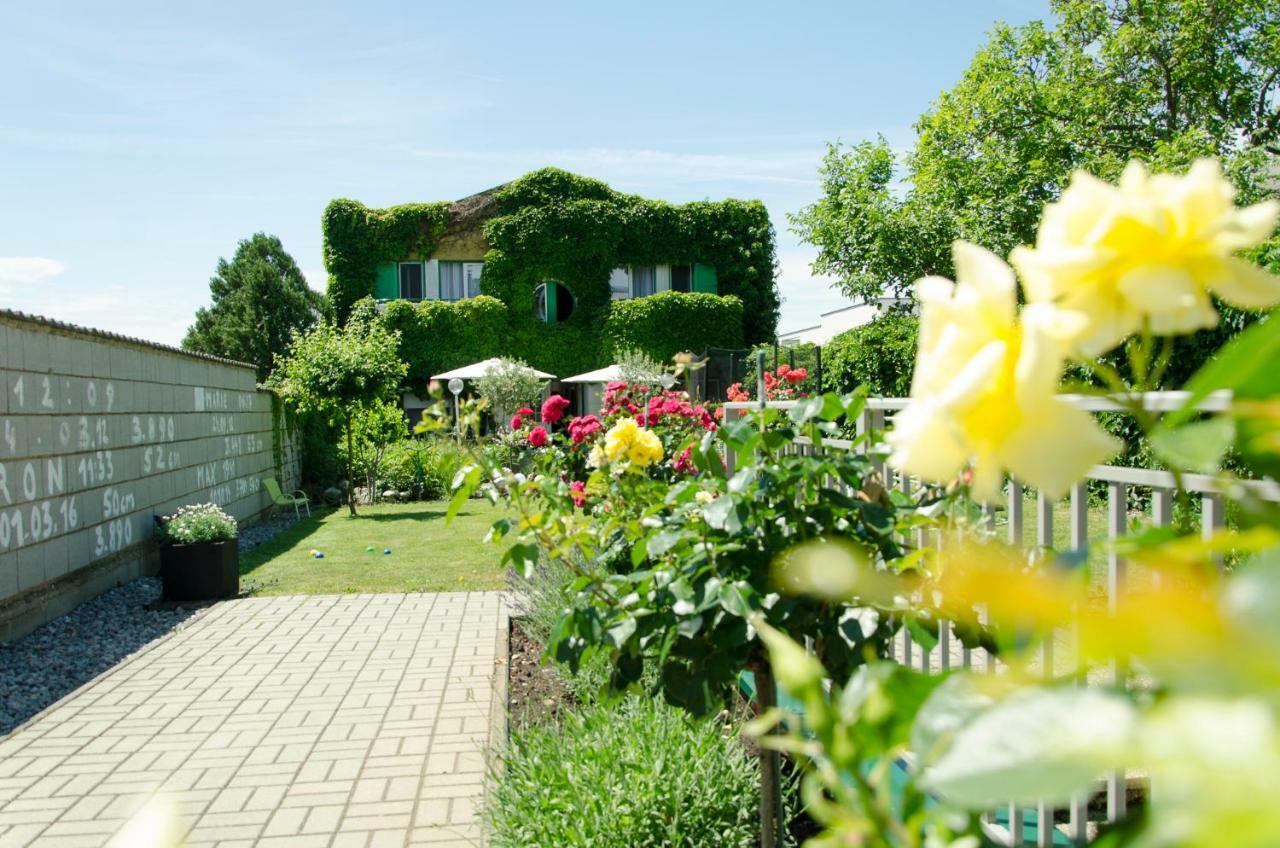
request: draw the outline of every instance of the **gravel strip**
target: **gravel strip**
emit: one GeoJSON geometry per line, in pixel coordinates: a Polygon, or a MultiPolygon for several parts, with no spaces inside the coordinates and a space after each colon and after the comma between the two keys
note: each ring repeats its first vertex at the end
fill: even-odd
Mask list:
{"type": "Polygon", "coordinates": [[[298,520],[291,511],[286,513],[282,511],[275,516],[248,527],[240,528],[238,542],[239,553],[243,555],[272,538],[279,533],[295,524],[298,520]]]}
{"type": "Polygon", "coordinates": [[[144,607],[160,598],[160,579],[149,577],[133,580],[81,605],[70,613],[46,624],[12,644],[0,646],[0,735],[6,734],[44,708],[182,624],[197,612],[197,608],[181,608],[148,610],[144,607]]]}
{"type": "MultiPolygon", "coordinates": [[[[203,606],[145,609],[161,597],[160,579],[148,576],[121,585],[81,605],[68,614],[46,624],[13,643],[0,645],[0,738],[48,706],[166,634],[180,627],[203,606]]],[[[242,554],[255,548],[297,521],[291,513],[241,529],[237,546],[242,554]]]]}

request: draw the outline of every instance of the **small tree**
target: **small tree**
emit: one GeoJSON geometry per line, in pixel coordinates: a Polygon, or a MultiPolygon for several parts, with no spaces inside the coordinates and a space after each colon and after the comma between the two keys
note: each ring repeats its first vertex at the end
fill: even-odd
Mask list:
{"type": "Polygon", "coordinates": [[[502,359],[497,365],[488,369],[483,376],[475,381],[478,394],[487,401],[496,421],[501,424],[510,413],[521,407],[537,405],[546,387],[546,380],[540,377],[522,360],[502,359]]]}
{"type": "Polygon", "coordinates": [[[617,352],[614,358],[620,373],[621,380],[629,384],[641,384],[655,386],[660,383],[665,371],[663,364],[644,352],[634,348],[623,348],[617,352]]]}
{"type": "Polygon", "coordinates": [[[353,479],[354,423],[365,409],[393,401],[408,367],[397,356],[398,334],[388,331],[377,321],[351,321],[343,329],[325,324],[304,335],[295,336],[288,356],[277,371],[277,384],[287,402],[300,411],[320,413],[341,424],[347,448],[343,463],[348,486],[347,499],[351,515],[356,515],[353,479]]]}
{"type": "Polygon", "coordinates": [[[258,380],[264,380],[271,373],[275,356],[287,349],[292,334],[309,330],[320,318],[324,301],[322,295],[310,289],[300,269],[276,236],[258,233],[240,242],[232,260],[219,259],[215,275],[210,280],[211,306],[197,310],[195,321],[182,342],[185,349],[248,362],[256,365],[258,380]]]}
{"type": "Polygon", "coordinates": [[[362,405],[352,420],[353,439],[356,455],[352,463],[356,472],[364,476],[369,494],[369,503],[377,503],[379,492],[378,482],[380,466],[387,448],[405,438],[409,435],[406,418],[402,407],[395,402],[381,401],[362,405]]]}

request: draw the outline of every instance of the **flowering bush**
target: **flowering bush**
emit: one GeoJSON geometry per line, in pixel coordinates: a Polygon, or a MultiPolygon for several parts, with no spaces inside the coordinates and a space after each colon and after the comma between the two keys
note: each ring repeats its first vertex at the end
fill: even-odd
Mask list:
{"type": "MultiPolygon", "coordinates": [[[[1092,796],[1100,774],[1114,774],[1122,797],[1135,770],[1150,782],[1143,803],[1100,829],[1098,844],[1113,846],[1266,846],[1280,844],[1280,816],[1274,777],[1280,770],[1280,659],[1273,620],[1280,598],[1280,510],[1223,468],[1222,457],[1233,448],[1254,470],[1280,468],[1280,372],[1274,367],[1280,324],[1271,316],[1233,339],[1188,383],[1185,403],[1162,418],[1142,406],[1118,370],[1092,358],[1120,343],[1133,383],[1140,387],[1166,366],[1172,348],[1167,337],[1217,323],[1210,294],[1250,308],[1280,303],[1280,280],[1235,256],[1272,233],[1280,208],[1274,201],[1238,210],[1215,162],[1200,162],[1185,177],[1151,176],[1135,162],[1114,188],[1081,173],[1044,216],[1036,246],[1013,252],[1027,304],[1019,313],[1014,273],[1001,259],[973,245],[955,245],[956,283],[932,277],[916,283],[921,308],[920,343],[910,403],[888,433],[892,465],[948,488],[941,501],[921,503],[945,539],[906,580],[831,548],[822,569],[784,562],[789,590],[871,606],[910,596],[914,615],[949,619],[962,628],[982,621],[1009,674],[930,675],[888,662],[873,662],[846,678],[758,618],[782,687],[805,706],[783,739],[764,737],[762,743],[796,752],[806,769],[804,796],[823,800],[809,808],[828,828],[821,844],[978,845],[980,813],[1011,804],[1063,806],[1092,796]],[[974,533],[962,509],[970,493],[990,501],[1001,494],[1006,470],[1050,495],[1059,494],[1119,446],[1086,415],[1055,397],[1065,363],[1072,357],[1095,371],[1115,390],[1108,397],[1133,415],[1180,490],[1186,471],[1210,474],[1241,515],[1241,530],[1177,526],[1147,530],[1116,541],[1111,552],[1153,573],[1149,585],[1114,588],[1106,606],[1094,602],[1086,582],[1049,552],[1045,568],[974,533]],[[1072,630],[1077,671],[1045,679],[1041,653],[1072,630]],[[1205,417],[1197,404],[1216,390],[1230,390],[1234,403],[1220,414],[1205,417]],[[1115,677],[1113,688],[1081,687],[1080,681],[1099,672],[1115,677]],[[886,765],[911,754],[905,777],[892,780],[886,765]],[[1240,561],[1228,572],[1214,561],[1229,551],[1240,561]],[[1141,673],[1139,685],[1126,687],[1128,667],[1141,673]]],[[[779,726],[777,713],[756,723],[757,733],[779,726]]]]}
{"type": "Polygon", "coordinates": [[[237,537],[238,529],[236,520],[213,503],[207,503],[181,507],[172,515],[160,517],[159,523],[160,540],[167,544],[192,544],[230,541],[237,537]]]}

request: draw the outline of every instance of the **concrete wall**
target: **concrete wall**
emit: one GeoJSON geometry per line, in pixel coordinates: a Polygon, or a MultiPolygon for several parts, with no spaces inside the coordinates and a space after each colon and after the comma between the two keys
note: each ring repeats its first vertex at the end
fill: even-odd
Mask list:
{"type": "Polygon", "coordinates": [[[0,640],[10,640],[124,580],[155,571],[154,518],[190,503],[215,502],[246,524],[256,519],[270,505],[260,479],[275,475],[287,489],[297,484],[295,447],[286,435],[282,443],[283,466],[277,470],[273,450],[271,394],[257,390],[252,367],[0,310],[0,640]]]}

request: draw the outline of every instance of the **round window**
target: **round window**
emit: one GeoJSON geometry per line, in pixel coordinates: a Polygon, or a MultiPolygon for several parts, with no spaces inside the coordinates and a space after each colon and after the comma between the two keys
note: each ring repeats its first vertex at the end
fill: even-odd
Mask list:
{"type": "Polygon", "coordinates": [[[550,280],[538,285],[534,292],[534,311],[538,320],[547,323],[555,323],[567,321],[573,312],[575,303],[573,295],[567,287],[557,281],[550,280]]]}

